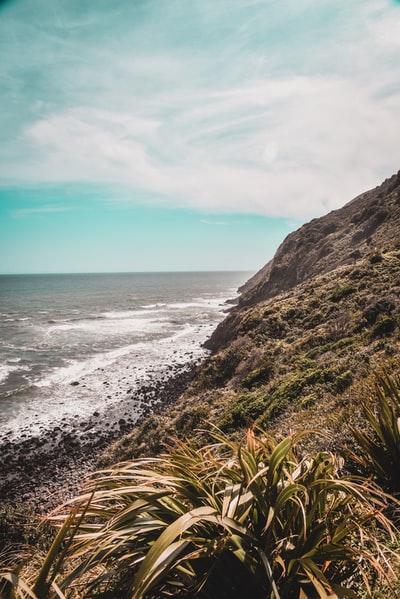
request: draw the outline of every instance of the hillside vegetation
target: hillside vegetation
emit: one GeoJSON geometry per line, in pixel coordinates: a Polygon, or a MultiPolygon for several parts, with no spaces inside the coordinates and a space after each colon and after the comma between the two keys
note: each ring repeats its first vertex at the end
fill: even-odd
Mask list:
{"type": "Polygon", "coordinates": [[[211,421],[229,434],[239,432],[253,423],[284,434],[293,429],[311,427],[325,433],[327,446],[338,448],[352,442],[353,436],[349,427],[357,422],[361,397],[369,392],[366,383],[371,374],[383,368],[389,371],[397,371],[400,342],[400,175],[395,175],[376,189],[361,195],[344,207],[310,223],[288,236],[272,261],[244,286],[240,302],[220,325],[206,345],[213,353],[200,367],[192,384],[168,412],[153,415],[131,434],[112,447],[101,459],[102,464],[158,452],[170,436],[193,436],[197,428],[205,426],[205,421],[211,421]]]}

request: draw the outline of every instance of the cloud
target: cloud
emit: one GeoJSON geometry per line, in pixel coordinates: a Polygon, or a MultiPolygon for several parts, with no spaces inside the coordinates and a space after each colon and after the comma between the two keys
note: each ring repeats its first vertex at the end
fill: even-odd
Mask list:
{"type": "Polygon", "coordinates": [[[128,114],[89,110],[81,108],[58,114],[35,123],[27,130],[27,137],[41,154],[49,178],[54,181],[99,181],[119,183],[153,192],[167,203],[218,212],[240,211],[267,215],[300,217],[324,212],[337,207],[357,193],[379,181],[379,172],[391,172],[393,160],[398,152],[398,130],[396,117],[400,101],[400,93],[383,98],[379,95],[383,85],[368,84],[364,86],[337,78],[311,77],[295,77],[275,80],[251,82],[243,87],[200,97],[193,99],[188,110],[184,104],[172,119],[133,118],[128,114]]]}
{"type": "Polygon", "coordinates": [[[50,116],[48,119],[37,121],[26,132],[27,139],[43,152],[43,159],[47,160],[52,180],[87,180],[134,181],[151,179],[155,174],[151,161],[142,138],[146,137],[148,144],[157,126],[157,122],[144,119],[136,119],[131,116],[109,112],[84,109],[80,109],[50,116]]]}
{"type": "Polygon", "coordinates": [[[34,215],[39,215],[51,213],[55,213],[64,212],[70,210],[70,207],[56,206],[41,206],[33,208],[23,208],[12,211],[12,215],[16,218],[25,218],[34,215]]]}
{"type": "MultiPolygon", "coordinates": [[[[172,0],[151,13],[151,5],[126,5],[126,10],[108,10],[103,2],[98,10],[77,17],[78,4],[72,3],[55,14],[53,25],[44,18],[40,26],[48,38],[35,36],[35,25],[26,18],[23,26],[31,29],[32,49],[29,58],[21,45],[14,60],[8,52],[7,89],[17,88],[27,75],[20,72],[20,54],[35,72],[35,55],[46,56],[45,65],[32,80],[33,99],[16,121],[4,120],[4,144],[0,146],[0,175],[9,182],[47,183],[68,182],[116,185],[116,201],[135,201],[146,192],[146,200],[212,212],[238,212],[298,218],[306,218],[332,210],[400,168],[399,134],[400,86],[397,82],[400,47],[395,33],[400,26],[400,10],[382,0],[355,1],[351,7],[342,0],[333,9],[314,0],[286,2],[236,0],[187,4],[172,0]],[[48,52],[43,52],[43,39],[47,39],[48,52]],[[99,43],[106,35],[108,43],[99,43]]],[[[15,15],[14,29],[22,32],[22,16],[15,15]]]]}
{"type": "Polygon", "coordinates": [[[226,226],[230,224],[226,221],[205,219],[201,219],[201,222],[204,224],[214,226],[226,226]]]}

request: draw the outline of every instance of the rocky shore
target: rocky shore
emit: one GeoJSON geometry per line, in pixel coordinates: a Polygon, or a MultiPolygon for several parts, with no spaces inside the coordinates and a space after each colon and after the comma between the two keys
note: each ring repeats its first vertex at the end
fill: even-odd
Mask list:
{"type": "Polygon", "coordinates": [[[109,445],[130,431],[152,412],[165,410],[181,395],[193,378],[198,362],[192,362],[183,366],[174,364],[167,367],[165,373],[143,381],[134,394],[128,394],[106,412],[94,411],[90,418],[81,419],[77,413],[71,421],[66,419],[59,425],[39,435],[13,442],[4,440],[0,443],[0,459],[2,474],[0,481],[0,501],[13,505],[22,502],[32,504],[39,513],[48,511],[74,495],[79,489],[86,475],[94,469],[100,453],[109,445]]]}

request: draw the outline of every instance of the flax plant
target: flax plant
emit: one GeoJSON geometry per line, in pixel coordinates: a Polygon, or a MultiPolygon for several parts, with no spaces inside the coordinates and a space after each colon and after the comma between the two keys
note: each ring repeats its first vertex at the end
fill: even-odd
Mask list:
{"type": "Polygon", "coordinates": [[[384,373],[376,376],[375,397],[363,403],[362,407],[364,416],[370,429],[366,432],[354,428],[354,433],[364,456],[364,465],[375,473],[380,484],[394,494],[400,494],[400,376],[392,376],[384,373]]]}
{"type": "Polygon", "coordinates": [[[73,538],[64,551],[62,568],[68,573],[57,578],[58,589],[68,597],[128,598],[197,597],[205,599],[241,598],[247,595],[255,599],[357,598],[355,589],[362,588],[369,592],[368,575],[372,568],[380,577],[391,572],[387,553],[378,539],[393,533],[390,523],[382,513],[385,503],[383,494],[371,481],[341,477],[338,471],[340,464],[333,454],[325,452],[301,459],[295,454],[299,437],[288,437],[278,442],[266,434],[249,430],[241,443],[232,442],[216,429],[212,443],[198,449],[190,443],[176,442],[169,452],[159,458],[138,460],[98,472],[91,477],[83,494],[52,516],[54,521],[73,528],[73,538]]]}
{"type": "Polygon", "coordinates": [[[86,509],[90,504],[90,499],[82,509],[78,506],[72,508],[64,520],[56,535],[50,548],[44,557],[28,551],[26,547],[20,550],[9,548],[0,556],[2,567],[0,571],[0,599],[24,599],[28,598],[35,599],[67,599],[55,580],[62,578],[64,563],[72,542],[86,513],[86,509]]]}

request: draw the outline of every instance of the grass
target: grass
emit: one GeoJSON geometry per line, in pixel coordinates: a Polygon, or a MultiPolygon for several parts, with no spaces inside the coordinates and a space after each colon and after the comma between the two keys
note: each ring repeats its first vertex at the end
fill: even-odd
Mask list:
{"type": "Polygon", "coordinates": [[[103,464],[138,456],[137,447],[151,447],[158,439],[158,451],[169,436],[195,436],[199,420],[191,412],[204,409],[208,419],[228,431],[243,430],[252,421],[270,429],[280,426],[287,431],[286,421],[295,429],[303,427],[302,422],[323,421],[333,422],[335,414],[343,415],[344,421],[335,428],[337,446],[354,442],[349,425],[356,416],[359,406],[359,385],[383,364],[392,363],[400,351],[400,328],[389,323],[399,323],[400,305],[399,251],[381,252],[379,262],[362,257],[354,263],[318,277],[274,298],[243,309],[229,316],[222,336],[227,345],[219,349],[201,365],[191,387],[168,412],[157,415],[156,427],[144,432],[145,425],[131,435],[125,448],[119,444],[101,459],[103,464]]]}

